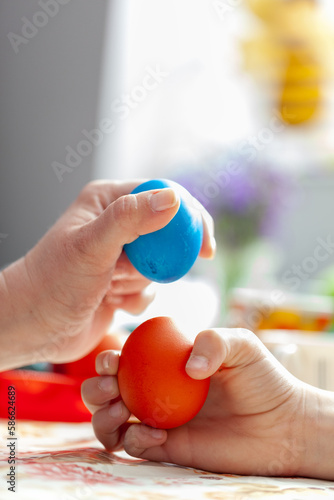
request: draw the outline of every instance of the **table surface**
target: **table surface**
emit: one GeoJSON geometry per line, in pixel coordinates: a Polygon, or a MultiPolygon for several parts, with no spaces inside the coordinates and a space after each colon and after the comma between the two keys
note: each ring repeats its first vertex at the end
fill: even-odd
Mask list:
{"type": "Polygon", "coordinates": [[[115,454],[107,453],[94,436],[90,423],[54,423],[23,421],[16,421],[16,440],[8,436],[7,421],[0,420],[0,499],[39,500],[70,500],[123,499],[149,500],[190,499],[223,500],[270,499],[284,498],[292,500],[334,498],[334,482],[299,478],[276,478],[241,476],[226,474],[217,474],[195,469],[134,459],[122,452],[115,454]],[[15,455],[15,494],[8,490],[7,475],[10,471],[9,458],[11,441],[15,455]]]}

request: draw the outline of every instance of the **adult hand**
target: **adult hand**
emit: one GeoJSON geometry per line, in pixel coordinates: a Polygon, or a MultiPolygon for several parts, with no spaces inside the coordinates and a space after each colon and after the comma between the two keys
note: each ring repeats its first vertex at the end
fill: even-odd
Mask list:
{"type": "MultiPolygon", "coordinates": [[[[154,297],[145,291],[150,282],[136,271],[123,252],[123,245],[134,240],[139,236],[162,228],[172,219],[179,207],[178,193],[169,188],[144,192],[135,195],[129,194],[141,181],[124,182],[118,181],[96,181],[87,185],[76,200],[31,251],[27,255],[4,270],[0,275],[0,297],[6,306],[2,319],[3,331],[9,333],[0,337],[0,369],[16,367],[40,361],[66,362],[81,358],[95,347],[106,333],[116,308],[121,308],[132,313],[140,313],[154,297]]],[[[212,219],[203,208],[204,236],[200,256],[211,258],[214,252],[212,219]]]]}
{"type": "Polygon", "coordinates": [[[334,415],[334,394],[313,388],[294,378],[269,352],[256,336],[249,331],[238,329],[203,330],[195,339],[193,350],[186,369],[188,374],[197,380],[211,376],[209,395],[200,412],[189,423],[174,429],[160,430],[137,423],[129,424],[130,413],[122,401],[112,401],[119,396],[117,381],[118,355],[114,350],[102,353],[96,358],[96,369],[101,376],[86,380],[81,387],[84,403],[93,414],[92,421],[96,436],[109,451],[123,448],[132,456],[151,460],[167,462],[209,470],[213,472],[253,475],[274,475],[283,476],[302,475],[334,479],[334,434],[331,425],[334,415]]]}

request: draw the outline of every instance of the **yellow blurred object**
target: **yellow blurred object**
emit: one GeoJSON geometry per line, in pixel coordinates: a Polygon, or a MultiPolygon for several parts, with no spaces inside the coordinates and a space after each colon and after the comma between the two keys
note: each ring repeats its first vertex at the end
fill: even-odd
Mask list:
{"type": "Polygon", "coordinates": [[[246,0],[246,4],[252,11],[256,15],[263,20],[267,22],[272,20],[275,12],[280,5],[280,0],[270,0],[272,1],[264,0],[246,0]]]}
{"type": "Polygon", "coordinates": [[[306,26],[310,13],[313,17],[317,10],[317,0],[246,0],[245,2],[249,9],[264,22],[280,29],[284,26],[286,30],[286,34],[290,35],[292,30],[297,31],[306,26]]]}
{"type": "Polygon", "coordinates": [[[288,53],[288,64],[283,79],[283,83],[279,103],[279,110],[282,117],[285,122],[292,125],[296,125],[313,119],[320,113],[323,99],[323,94],[319,77],[315,75],[321,71],[315,60],[312,65],[311,56],[300,55],[297,50],[290,50],[288,53]]]}
{"type": "Polygon", "coordinates": [[[285,291],[276,289],[270,290],[266,290],[246,288],[236,288],[231,291],[229,301],[228,308],[229,312],[228,317],[227,326],[232,327],[241,327],[249,329],[256,333],[265,330],[277,330],[302,331],[309,334],[316,332],[322,332],[330,330],[332,328],[334,316],[334,303],[331,297],[320,295],[298,294],[292,294],[285,291]]]}
{"type": "Polygon", "coordinates": [[[330,326],[331,319],[329,316],[321,315],[315,317],[311,314],[289,311],[290,310],[280,310],[273,311],[267,316],[263,317],[257,328],[259,330],[268,330],[272,329],[289,330],[298,330],[306,332],[317,332],[326,330],[330,326]]]}
{"type": "Polygon", "coordinates": [[[243,48],[245,69],[253,74],[261,84],[265,85],[268,98],[279,111],[284,121],[289,125],[297,125],[315,121],[320,118],[326,96],[325,86],[334,73],[333,69],[332,56],[334,45],[334,38],[333,31],[322,15],[317,0],[246,0],[246,6],[260,19],[259,32],[251,39],[244,41],[243,48]]]}
{"type": "Polygon", "coordinates": [[[267,315],[262,318],[262,320],[258,326],[258,329],[262,330],[267,329],[284,329],[295,330],[300,329],[301,323],[301,318],[299,314],[291,311],[277,310],[267,315]]]}

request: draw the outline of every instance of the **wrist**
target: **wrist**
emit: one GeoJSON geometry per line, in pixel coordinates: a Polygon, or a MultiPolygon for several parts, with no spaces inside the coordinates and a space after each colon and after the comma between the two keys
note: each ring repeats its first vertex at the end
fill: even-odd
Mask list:
{"type": "Polygon", "coordinates": [[[334,393],[329,391],[318,389],[312,386],[306,386],[305,411],[304,445],[303,460],[299,472],[299,476],[311,477],[329,480],[334,480],[334,393]]]}
{"type": "Polygon", "coordinates": [[[34,297],[34,291],[29,279],[25,264],[25,258],[21,258],[3,270],[0,274],[1,327],[0,338],[0,371],[16,368],[34,363],[40,361],[38,352],[41,336],[40,328],[35,316],[36,304],[37,297],[34,297]]]}

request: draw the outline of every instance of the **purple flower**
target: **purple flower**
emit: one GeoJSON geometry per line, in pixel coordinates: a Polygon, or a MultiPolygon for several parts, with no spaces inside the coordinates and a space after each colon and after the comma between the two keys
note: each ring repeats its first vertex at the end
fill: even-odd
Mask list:
{"type": "Polygon", "coordinates": [[[213,217],[217,225],[217,229],[225,234],[234,245],[245,242],[267,232],[268,228],[272,228],[280,211],[286,203],[286,197],[291,191],[291,187],[287,178],[271,165],[245,162],[232,153],[223,153],[200,165],[184,168],[182,172],[173,178],[186,188],[191,194],[197,198],[213,217]]]}

